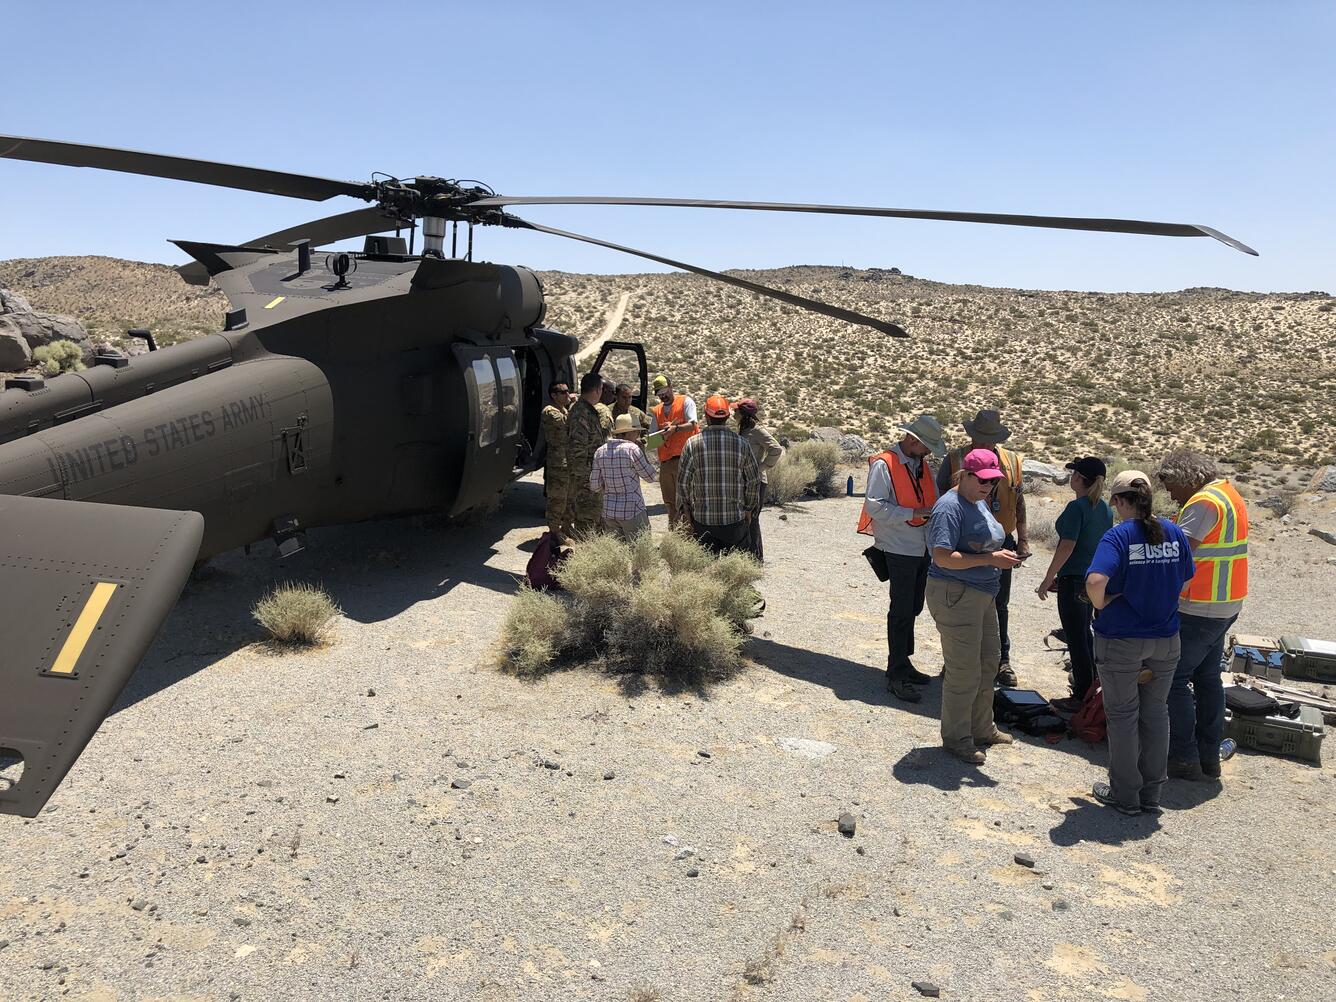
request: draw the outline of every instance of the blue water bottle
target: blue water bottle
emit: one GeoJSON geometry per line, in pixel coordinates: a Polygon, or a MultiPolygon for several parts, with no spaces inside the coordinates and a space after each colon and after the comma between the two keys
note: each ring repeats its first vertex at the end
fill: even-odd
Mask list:
{"type": "Polygon", "coordinates": [[[852,475],[849,475],[846,483],[846,495],[852,497],[854,493],[854,479],[852,475]]]}

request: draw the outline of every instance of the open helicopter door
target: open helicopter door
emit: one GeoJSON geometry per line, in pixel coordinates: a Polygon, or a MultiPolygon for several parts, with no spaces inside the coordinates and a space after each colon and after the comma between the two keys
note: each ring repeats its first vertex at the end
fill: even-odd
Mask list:
{"type": "Polygon", "coordinates": [[[591,371],[599,373],[616,384],[628,384],[634,389],[633,403],[643,411],[648,411],[648,380],[646,356],[643,344],[628,342],[608,341],[602,346],[591,371]]]}
{"type": "Polygon", "coordinates": [[[466,444],[458,491],[449,513],[456,515],[493,497],[510,481],[520,442],[522,395],[520,375],[514,354],[510,349],[456,344],[453,349],[457,363],[462,371],[466,390],[468,419],[466,444]]]}

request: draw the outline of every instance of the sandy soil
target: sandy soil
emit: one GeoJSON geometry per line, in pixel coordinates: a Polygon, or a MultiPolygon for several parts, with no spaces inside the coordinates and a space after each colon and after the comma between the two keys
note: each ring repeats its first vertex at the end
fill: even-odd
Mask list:
{"type": "MultiPolygon", "coordinates": [[[[885,593],[864,565],[853,529],[859,499],[837,498],[766,513],[768,609],[748,650],[754,666],[713,692],[671,695],[581,671],[523,684],[491,668],[497,626],[542,516],[538,484],[515,485],[496,518],[461,527],[413,519],[312,533],[307,553],[280,565],[267,553],[223,555],[193,582],[121,702],[41,818],[3,818],[6,849],[0,869],[0,999],[279,998],[706,1000],[909,999],[916,980],[936,982],[945,998],[1195,1000],[1329,997],[1336,961],[1327,914],[1336,882],[1334,750],[1323,767],[1242,752],[1226,765],[1223,787],[1170,783],[1163,819],[1123,819],[1086,798],[1102,771],[1103,748],[1022,740],[971,771],[937,752],[937,684],[920,706],[888,705],[883,690],[885,593]],[[269,583],[284,578],[322,581],[347,611],[328,649],[281,657],[263,650],[247,610],[269,583]],[[842,809],[859,819],[853,839],[835,831],[842,809]]],[[[1327,508],[1297,512],[1288,528],[1261,516],[1245,630],[1336,634],[1336,549],[1305,534],[1301,521],[1336,522],[1327,508]]],[[[1044,556],[1018,574],[1013,609],[1014,659],[1025,682],[1057,696],[1064,686],[1058,658],[1039,645],[1057,614],[1033,596],[1044,556]]],[[[920,666],[934,668],[937,637],[927,616],[919,622],[920,666]]]]}

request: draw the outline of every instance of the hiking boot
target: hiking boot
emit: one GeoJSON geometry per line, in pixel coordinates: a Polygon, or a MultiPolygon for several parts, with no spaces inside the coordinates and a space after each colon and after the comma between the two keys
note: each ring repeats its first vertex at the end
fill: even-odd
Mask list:
{"type": "Polygon", "coordinates": [[[1164,813],[1162,807],[1157,803],[1150,803],[1142,802],[1140,806],[1141,812],[1148,815],[1159,816],[1164,813]]]}
{"type": "Polygon", "coordinates": [[[903,672],[904,677],[915,684],[921,685],[925,685],[931,682],[935,677],[919,671],[911,665],[903,672]]]}
{"type": "Polygon", "coordinates": [[[1000,745],[1007,745],[1015,743],[1013,735],[1007,732],[999,730],[995,730],[992,734],[985,738],[981,739],[975,739],[975,744],[983,746],[1000,745]]]}
{"type": "Polygon", "coordinates": [[[1069,696],[1051,700],[1050,705],[1055,709],[1063,713],[1074,714],[1080,707],[1083,701],[1075,696],[1069,696]]]}
{"type": "Polygon", "coordinates": [[[1005,688],[1016,688],[1020,685],[1017,675],[1008,662],[1002,662],[995,680],[996,687],[1005,688]]]}
{"type": "Polygon", "coordinates": [[[1142,811],[1142,807],[1125,805],[1115,799],[1108,783],[1096,783],[1092,788],[1092,795],[1095,800],[1104,805],[1112,808],[1127,816],[1138,816],[1142,811]]]}
{"type": "Polygon", "coordinates": [[[983,765],[986,761],[986,755],[983,750],[976,748],[958,748],[946,747],[945,749],[951,756],[964,763],[972,765],[983,765]]]}
{"type": "Polygon", "coordinates": [[[1167,769],[1169,778],[1182,779],[1197,782],[1205,782],[1205,775],[1200,762],[1176,760],[1171,759],[1168,763],[1167,769]]]}
{"type": "Polygon", "coordinates": [[[1219,759],[1209,760],[1203,759],[1200,763],[1201,772],[1206,779],[1211,780],[1219,780],[1221,777],[1221,764],[1219,759]]]}
{"type": "Polygon", "coordinates": [[[908,679],[895,676],[888,677],[887,689],[889,693],[899,700],[914,703],[920,702],[922,697],[920,690],[908,679]]]}

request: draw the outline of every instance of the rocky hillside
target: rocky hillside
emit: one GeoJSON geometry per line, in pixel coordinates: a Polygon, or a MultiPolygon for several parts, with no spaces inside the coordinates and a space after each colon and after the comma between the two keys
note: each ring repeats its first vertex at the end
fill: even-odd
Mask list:
{"type": "MultiPolygon", "coordinates": [[[[644,341],[654,370],[664,369],[691,392],[758,396],[773,426],[837,425],[882,444],[900,419],[918,410],[933,410],[952,429],[981,405],[1001,408],[1021,448],[1055,459],[1083,451],[1150,458],[1177,444],[1197,444],[1245,469],[1252,463],[1310,467],[1336,458],[1330,430],[1336,389],[1336,308],[1327,293],[1254,294],[1204,288],[1164,294],[1115,294],[1018,290],[946,285],[886,270],[804,266],[736,275],[898,322],[913,336],[897,340],[686,274],[592,275],[544,273],[550,324],[588,341],[598,336],[623,292],[631,295],[617,338],[644,341]]],[[[218,328],[226,302],[218,291],[187,286],[166,266],[93,257],[0,261],[0,284],[28,296],[34,308],[75,315],[102,339],[133,325],[149,326],[164,341],[218,328]]]]}

